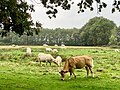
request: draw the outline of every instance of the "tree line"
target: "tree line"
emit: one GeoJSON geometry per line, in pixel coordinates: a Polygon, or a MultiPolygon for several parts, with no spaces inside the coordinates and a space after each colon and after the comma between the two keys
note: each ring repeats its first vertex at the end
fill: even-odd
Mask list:
{"type": "Polygon", "coordinates": [[[77,45],[91,46],[108,45],[114,45],[119,44],[120,40],[120,25],[118,28],[114,22],[108,19],[101,17],[95,17],[91,19],[81,28],[79,30],[78,28],[66,29],[62,28],[64,29],[58,28],[54,29],[42,28],[32,28],[31,30],[33,33],[32,37],[25,34],[19,37],[16,33],[10,32],[8,36],[6,37],[0,37],[0,44],[9,44],[26,45],[44,45],[42,44],[55,45],[55,44],[59,45],[63,44],[68,45],[79,46],[77,45]]]}

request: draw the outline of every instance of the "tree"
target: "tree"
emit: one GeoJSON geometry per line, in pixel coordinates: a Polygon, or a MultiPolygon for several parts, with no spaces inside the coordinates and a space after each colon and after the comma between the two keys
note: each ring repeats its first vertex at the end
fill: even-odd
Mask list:
{"type": "MultiPolygon", "coordinates": [[[[33,25],[33,21],[32,23],[30,12],[34,11],[34,6],[32,5],[28,5],[26,1],[28,0],[0,0],[0,27],[2,30],[1,32],[0,30],[0,34],[3,36],[5,36],[11,31],[12,31],[20,35],[20,36],[24,34],[31,35],[33,35],[32,31],[30,29],[30,25],[33,25]]],[[[66,10],[70,10],[72,5],[73,3],[74,5],[74,0],[40,0],[40,5],[41,3],[44,7],[48,9],[48,12],[47,10],[46,15],[47,13],[49,18],[56,17],[56,15],[58,12],[57,6],[58,7],[62,7],[62,9],[66,10]]],[[[107,6],[108,5],[104,2],[100,0],[80,0],[78,4],[77,5],[79,8],[78,13],[83,12],[87,9],[91,9],[89,10],[92,11],[94,10],[93,3],[95,2],[97,3],[97,7],[98,13],[101,12],[102,8],[106,8],[107,6]]],[[[113,3],[112,13],[118,10],[119,12],[120,10],[120,0],[114,0],[113,3]]],[[[38,34],[38,32],[35,33],[38,34]]]]}
{"type": "MultiPolygon", "coordinates": [[[[114,22],[102,17],[96,17],[91,19],[90,19],[88,23],[81,28],[80,37],[80,41],[81,45],[95,45],[93,46],[100,45],[107,45],[110,41],[111,35],[113,39],[114,36],[115,38],[115,31],[117,26],[116,25],[114,22]]],[[[112,38],[111,40],[113,40],[112,38]]]]}
{"type": "Polygon", "coordinates": [[[117,41],[120,46],[120,25],[117,29],[117,34],[116,32],[117,36],[116,34],[117,38],[117,41]]]}
{"type": "Polygon", "coordinates": [[[0,0],[0,28],[2,28],[2,31],[0,33],[2,37],[7,35],[8,33],[8,32],[12,31],[20,35],[23,35],[25,32],[28,36],[29,35],[33,32],[30,31],[30,25],[33,25],[33,23],[31,19],[31,16],[29,12],[30,12],[34,11],[33,6],[34,5],[28,5],[26,1],[25,3],[25,0],[0,0]]]}
{"type": "MultiPolygon", "coordinates": [[[[48,9],[48,11],[46,12],[49,16],[49,18],[56,17],[56,15],[58,12],[57,7],[62,7],[62,9],[66,10],[70,10],[71,9],[71,5],[75,3],[73,2],[76,0],[40,0],[40,3],[42,3],[44,7],[48,9]]],[[[101,0],[79,0],[78,4],[77,5],[79,8],[78,13],[83,12],[87,9],[91,9],[89,10],[92,11],[94,10],[93,3],[96,2],[97,11],[98,13],[101,12],[102,9],[107,7],[107,4],[101,0]]],[[[113,7],[111,11],[112,11],[113,14],[116,10],[120,12],[120,0],[113,0],[113,7]]]]}

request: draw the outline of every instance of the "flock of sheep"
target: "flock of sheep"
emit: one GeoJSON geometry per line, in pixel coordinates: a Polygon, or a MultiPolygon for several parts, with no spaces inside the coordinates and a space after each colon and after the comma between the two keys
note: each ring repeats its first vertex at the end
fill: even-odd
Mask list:
{"type": "MultiPolygon", "coordinates": [[[[49,63],[51,67],[51,62],[54,62],[59,68],[62,64],[62,60],[61,56],[58,56],[55,58],[50,54],[45,53],[41,52],[39,53],[38,53],[37,57],[37,61],[41,63],[39,64],[42,65],[41,62],[46,62],[46,65],[49,63]]],[[[47,47],[45,48],[46,52],[51,52],[55,53],[59,51],[56,49],[54,49],[47,47]]],[[[27,47],[26,50],[26,54],[24,55],[31,56],[32,54],[31,48],[27,47]]]]}
{"type": "MultiPolygon", "coordinates": [[[[59,56],[58,55],[55,59],[51,54],[47,54],[42,52],[43,53],[40,52],[37,57],[37,61],[40,62],[40,66],[41,64],[41,62],[46,62],[46,66],[48,62],[49,63],[51,67],[51,62],[53,62],[58,66],[60,67],[62,64],[62,58],[59,56]]],[[[46,52],[51,52],[55,53],[59,51],[57,49],[53,49],[45,46],[49,46],[47,44],[43,44],[43,46],[47,47],[45,48],[46,52]]],[[[31,48],[27,47],[26,50],[26,54],[27,56],[31,56],[32,54],[31,48]]],[[[114,49],[115,52],[119,52],[119,49],[114,49]]],[[[62,48],[65,48],[65,45],[61,45],[62,48]]],[[[56,44],[55,46],[57,46],[56,44]]]]}

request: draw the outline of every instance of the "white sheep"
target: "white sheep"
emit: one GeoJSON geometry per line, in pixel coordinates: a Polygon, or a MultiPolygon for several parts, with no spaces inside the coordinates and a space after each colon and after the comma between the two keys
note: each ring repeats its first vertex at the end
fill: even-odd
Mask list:
{"type": "Polygon", "coordinates": [[[63,44],[62,43],[60,48],[62,49],[66,49],[66,46],[63,44]]]}
{"type": "Polygon", "coordinates": [[[49,46],[47,44],[43,44],[43,46],[49,46]]]}
{"type": "Polygon", "coordinates": [[[15,47],[17,45],[13,44],[12,47],[15,47]]]}
{"type": "Polygon", "coordinates": [[[57,56],[54,60],[53,58],[53,62],[59,66],[63,65],[62,64],[62,58],[59,56],[57,56]]]}
{"type": "Polygon", "coordinates": [[[54,53],[59,51],[57,49],[53,49],[52,52],[54,53]]]}
{"type": "Polygon", "coordinates": [[[119,49],[114,49],[115,52],[119,52],[119,49]]]}
{"type": "Polygon", "coordinates": [[[65,45],[63,44],[60,45],[63,47],[65,47],[65,45]]]}
{"type": "Polygon", "coordinates": [[[52,48],[46,48],[46,51],[50,52],[51,50],[52,52],[52,48]]]}
{"type": "Polygon", "coordinates": [[[32,55],[31,48],[27,47],[26,52],[27,55],[31,56],[32,55]]]}
{"type": "Polygon", "coordinates": [[[50,65],[51,66],[52,59],[53,60],[54,60],[53,56],[50,54],[39,53],[38,56],[38,60],[40,63],[41,66],[41,62],[46,62],[46,66],[49,61],[50,65]]]}
{"type": "Polygon", "coordinates": [[[56,43],[54,46],[58,46],[56,43]]]}

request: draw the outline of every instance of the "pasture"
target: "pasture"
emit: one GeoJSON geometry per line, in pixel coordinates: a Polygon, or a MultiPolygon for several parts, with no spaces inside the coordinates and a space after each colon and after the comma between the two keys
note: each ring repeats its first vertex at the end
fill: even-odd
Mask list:
{"type": "MultiPolygon", "coordinates": [[[[32,50],[32,56],[30,57],[24,57],[25,51],[26,46],[11,47],[9,46],[0,46],[0,90],[119,90],[120,88],[120,52],[115,52],[113,48],[107,47],[82,47],[74,46],[76,47],[71,46],[67,46],[67,47],[63,49],[59,48],[59,46],[55,47],[56,46],[49,46],[50,48],[54,48],[58,49],[58,52],[54,54],[55,53],[47,52],[45,51],[45,47],[41,46],[29,46],[32,50]],[[77,78],[74,78],[74,76],[71,80],[67,79],[69,78],[69,73],[67,73],[65,81],[61,81],[60,79],[60,75],[58,71],[58,67],[53,62],[51,67],[48,63],[47,67],[43,61],[42,66],[39,65],[39,62],[29,64],[30,61],[35,61],[36,59],[36,57],[39,52],[50,53],[55,57],[58,55],[60,55],[63,59],[63,61],[67,58],[71,56],[82,55],[86,55],[90,56],[94,58],[94,68],[93,68],[95,76],[94,78],[90,77],[87,78],[86,76],[86,72],[85,68],[81,69],[76,69],[75,72],[76,76],[77,74],[77,78]]],[[[63,63],[62,66],[64,65],[64,62],[61,63],[63,63]]]]}

